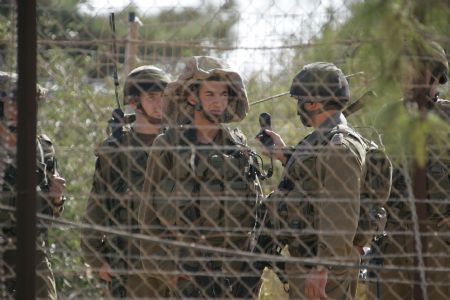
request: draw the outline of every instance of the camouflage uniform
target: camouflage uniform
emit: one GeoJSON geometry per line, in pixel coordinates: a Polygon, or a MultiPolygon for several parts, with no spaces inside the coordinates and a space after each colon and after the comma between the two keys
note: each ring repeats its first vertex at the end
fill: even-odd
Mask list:
{"type": "Polygon", "coordinates": [[[245,274],[259,278],[260,274],[253,272],[252,268],[232,255],[225,255],[202,249],[202,246],[210,246],[233,250],[249,250],[249,234],[254,224],[255,206],[257,199],[261,192],[258,180],[252,173],[254,164],[250,149],[246,145],[246,138],[237,130],[232,130],[220,124],[218,133],[210,145],[201,144],[197,139],[197,128],[189,124],[195,108],[187,103],[185,91],[192,84],[211,77],[220,77],[226,80],[235,97],[229,99],[227,114],[223,116],[222,122],[238,121],[244,118],[248,109],[247,97],[241,77],[221,61],[208,57],[194,57],[188,61],[186,67],[176,82],[169,84],[164,94],[163,105],[164,116],[171,121],[173,126],[155,140],[148,162],[146,178],[144,186],[144,199],[141,204],[139,218],[146,235],[169,241],[180,241],[194,244],[199,248],[178,247],[169,243],[158,243],[145,240],[141,242],[141,257],[145,269],[154,279],[154,297],[236,298],[241,297],[252,297],[253,287],[248,282],[245,274]],[[177,284],[172,278],[178,277],[177,284]]]}
{"type": "MultiPolygon", "coordinates": [[[[448,195],[450,195],[450,149],[444,147],[428,145],[427,176],[426,182],[427,190],[427,199],[431,200],[427,206],[428,217],[426,221],[427,235],[426,239],[427,243],[424,249],[424,260],[425,266],[432,269],[443,268],[450,268],[450,239],[445,236],[449,230],[446,224],[437,226],[442,219],[450,217],[450,205],[448,195]]],[[[412,190],[410,184],[412,180],[411,159],[406,158],[407,164],[398,160],[394,171],[392,192],[388,204],[388,221],[386,227],[387,236],[378,247],[382,255],[383,265],[394,267],[406,267],[415,268],[416,249],[410,199],[413,199],[412,190]]],[[[410,271],[383,271],[373,272],[377,277],[374,282],[370,284],[368,299],[412,299],[414,295],[414,289],[415,273],[410,271]]],[[[446,299],[450,294],[450,278],[445,273],[429,271],[426,275],[427,281],[427,293],[429,299],[446,299]]],[[[434,106],[433,113],[445,117],[448,122],[450,118],[450,101],[439,99],[434,106]]],[[[393,105],[387,109],[396,109],[394,106],[406,109],[401,101],[393,105]]],[[[441,141],[445,144],[449,141],[441,141]]]]}
{"type": "MultiPolygon", "coordinates": [[[[2,275],[0,286],[1,290],[6,292],[3,296],[13,299],[16,285],[15,276],[15,267],[17,258],[16,239],[16,222],[15,211],[11,211],[3,210],[7,207],[14,209],[16,204],[16,186],[17,174],[15,148],[5,149],[6,144],[2,142],[1,148],[3,148],[2,155],[0,159],[3,171],[0,175],[2,178],[0,202],[4,207],[0,209],[0,247],[2,275]]],[[[49,187],[49,176],[53,174],[57,174],[55,152],[52,141],[45,135],[39,135],[37,139],[36,159],[38,179],[37,212],[48,216],[59,217],[63,209],[64,200],[60,205],[55,206],[47,194],[49,187]]],[[[36,297],[44,299],[57,299],[55,282],[48,256],[46,248],[48,243],[47,238],[48,229],[50,225],[46,220],[38,219],[37,230],[36,271],[37,275],[36,280],[36,297]]],[[[16,80],[14,74],[0,72],[0,89],[2,92],[2,97],[6,96],[14,99],[15,95],[9,95],[10,91],[15,89],[16,80]]],[[[38,86],[38,96],[42,90],[38,86]]]]}
{"type": "MultiPolygon", "coordinates": [[[[115,140],[107,139],[97,151],[96,169],[91,193],[86,210],[86,220],[91,223],[131,233],[139,233],[137,218],[139,203],[139,193],[143,185],[144,175],[148,154],[147,149],[152,145],[156,135],[139,134],[131,130],[124,133],[118,145],[115,140]]],[[[115,296],[132,292],[131,296],[146,295],[139,290],[145,290],[145,284],[140,267],[138,241],[106,233],[102,234],[92,230],[83,230],[82,247],[85,260],[92,268],[98,269],[107,261],[116,272],[131,270],[134,274],[127,276],[115,276],[115,282],[112,292],[115,296]],[[124,291],[119,291],[123,287],[127,287],[124,291]]]]}
{"type": "MultiPolygon", "coordinates": [[[[348,84],[340,69],[330,63],[314,63],[304,67],[296,76],[291,87],[291,95],[298,100],[298,112],[304,125],[307,125],[305,111],[301,108],[304,102],[324,101],[325,110],[332,109],[338,111],[327,118],[321,125],[286,154],[287,160],[278,190],[271,197],[274,201],[272,216],[277,234],[275,238],[282,244],[287,244],[289,252],[292,257],[316,259],[318,264],[323,260],[338,263],[343,263],[358,266],[360,257],[353,244],[359,220],[360,206],[360,192],[365,161],[365,146],[360,135],[350,127],[341,111],[348,99],[348,84]]],[[[358,268],[334,266],[328,271],[328,279],[325,289],[328,299],[353,299],[355,295],[354,287],[358,277],[358,268]]],[[[305,299],[304,286],[306,276],[317,264],[308,264],[300,263],[286,263],[285,269],[288,277],[290,299],[305,299]]]]}
{"type": "MultiPolygon", "coordinates": [[[[442,141],[430,140],[427,144],[426,181],[427,197],[428,201],[426,204],[427,216],[426,220],[419,220],[425,227],[426,243],[422,248],[425,267],[432,269],[425,274],[426,278],[428,299],[448,299],[450,292],[450,278],[446,272],[435,272],[431,270],[441,268],[450,269],[450,240],[448,236],[449,229],[446,224],[438,226],[439,222],[444,219],[450,217],[450,150],[448,146],[448,134],[445,134],[442,141]]],[[[383,266],[416,268],[415,258],[417,256],[414,226],[411,208],[415,207],[411,201],[414,197],[411,186],[414,162],[412,157],[404,157],[403,154],[410,154],[412,149],[405,148],[405,145],[397,145],[401,151],[400,160],[396,160],[396,169],[394,170],[393,185],[388,206],[387,238],[381,242],[378,249],[382,256],[383,266]]],[[[409,271],[381,270],[373,273],[377,276],[369,288],[368,299],[414,299],[414,292],[415,272],[409,271]]],[[[418,50],[416,63],[411,65],[422,70],[416,74],[423,74],[427,68],[440,85],[448,81],[448,62],[444,51],[440,45],[432,42],[423,49],[418,50]]],[[[430,115],[439,116],[445,122],[450,123],[450,101],[439,99],[435,96],[428,95],[433,98],[427,103],[430,115]]],[[[416,113],[414,99],[406,99],[388,106],[384,111],[395,111],[397,116],[403,116],[409,118],[416,113]]]]}
{"type": "MultiPolygon", "coordinates": [[[[140,133],[131,128],[124,128],[118,140],[112,136],[106,139],[96,151],[97,158],[91,193],[87,205],[85,219],[87,223],[102,226],[132,234],[136,234],[140,232],[138,221],[138,212],[140,195],[143,185],[148,153],[157,135],[140,133]]],[[[111,296],[125,298],[139,298],[146,297],[149,292],[149,286],[143,273],[139,257],[139,242],[135,239],[90,229],[82,230],[81,248],[86,262],[97,271],[101,266],[107,263],[112,267],[112,282],[110,288],[111,296]]],[[[125,102],[132,95],[136,96],[143,92],[162,92],[168,81],[167,75],[157,68],[150,66],[142,66],[131,71],[127,78],[124,88],[125,102]]]]}

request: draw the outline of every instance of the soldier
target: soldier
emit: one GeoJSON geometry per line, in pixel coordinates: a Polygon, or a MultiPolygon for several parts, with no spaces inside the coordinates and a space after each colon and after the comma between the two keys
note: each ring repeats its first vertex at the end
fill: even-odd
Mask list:
{"type": "Polygon", "coordinates": [[[190,57],[178,80],[168,85],[163,97],[163,114],[172,127],[155,140],[148,162],[144,190],[144,196],[138,215],[146,235],[163,239],[169,243],[159,243],[143,240],[141,244],[141,257],[145,270],[153,277],[154,297],[237,298],[253,298],[260,274],[249,265],[231,253],[226,255],[208,251],[205,247],[218,247],[232,251],[249,249],[249,233],[254,225],[255,205],[261,193],[259,182],[254,172],[255,162],[251,151],[246,144],[246,138],[239,130],[226,128],[223,123],[242,121],[248,112],[248,102],[245,88],[241,76],[224,62],[214,57],[190,57]],[[174,246],[170,241],[180,241],[196,245],[195,249],[174,246]]]}
{"type": "MultiPolygon", "coordinates": [[[[433,133],[428,139],[426,148],[427,154],[425,185],[427,202],[424,207],[420,208],[421,202],[417,202],[419,217],[419,230],[425,230],[421,239],[424,262],[424,266],[431,269],[426,273],[426,278],[428,299],[448,299],[450,292],[450,287],[448,273],[433,270],[450,267],[450,240],[448,236],[450,225],[450,149],[448,143],[448,130],[441,131],[434,128],[433,133]],[[439,132],[443,132],[442,141],[437,140],[439,132]]],[[[409,124],[415,120],[419,111],[429,119],[438,116],[445,122],[450,125],[450,101],[438,98],[438,87],[448,81],[448,63],[446,55],[442,47],[433,41],[417,48],[410,47],[406,62],[408,67],[405,78],[407,86],[404,99],[388,106],[381,115],[394,111],[396,120],[403,120],[409,124]]],[[[414,227],[413,211],[416,209],[411,200],[414,199],[412,181],[413,176],[416,165],[413,154],[414,150],[414,144],[406,143],[391,145],[399,150],[394,158],[395,166],[392,190],[388,204],[388,220],[386,228],[388,236],[379,245],[378,251],[382,254],[383,265],[395,268],[412,268],[416,267],[415,257],[418,257],[414,227]]],[[[405,270],[382,270],[377,273],[378,279],[370,285],[368,299],[412,299],[418,294],[418,290],[414,291],[414,284],[420,284],[419,280],[414,276],[418,273],[405,270]]],[[[392,135],[390,128],[384,128],[385,136],[392,135]]],[[[397,136],[393,136],[393,143],[400,140],[397,136]]]]}
{"type": "MultiPolygon", "coordinates": [[[[87,223],[113,228],[128,233],[139,233],[137,217],[140,193],[142,189],[149,148],[161,130],[162,123],[161,104],[162,92],[169,81],[168,75],[160,69],[149,65],[134,68],[128,75],[124,87],[124,103],[129,105],[136,111],[136,120],[131,128],[124,129],[118,137],[114,136],[108,137],[97,150],[96,154],[97,158],[91,193],[87,205],[85,219],[87,223]]],[[[146,296],[148,287],[139,260],[139,241],[105,232],[100,233],[90,229],[82,230],[81,244],[85,260],[97,272],[100,279],[109,283],[110,292],[113,297],[130,298],[146,296]]]]}
{"type": "MultiPolygon", "coordinates": [[[[17,176],[16,157],[16,137],[17,115],[16,97],[17,75],[0,71],[0,103],[2,107],[3,116],[1,116],[0,125],[2,129],[0,151],[0,177],[1,187],[0,203],[4,206],[0,211],[0,257],[2,277],[0,284],[0,289],[8,299],[14,297],[16,290],[16,284],[14,272],[17,258],[16,239],[16,220],[14,211],[3,210],[7,207],[14,209],[17,194],[16,185],[17,176]]],[[[52,141],[45,135],[38,135],[37,140],[37,163],[38,185],[37,205],[38,213],[57,218],[62,212],[65,198],[62,194],[65,187],[65,180],[58,173],[54,147],[52,141]]],[[[37,229],[38,227],[36,258],[36,297],[44,299],[57,299],[55,281],[46,250],[47,243],[48,221],[38,220],[37,229]]],[[[38,86],[38,95],[40,101],[43,97],[44,90],[38,86]]]]}
{"type": "Polygon", "coordinates": [[[272,205],[273,224],[276,230],[275,237],[282,244],[287,244],[291,257],[308,258],[318,262],[312,264],[300,263],[286,263],[285,270],[288,277],[290,299],[355,299],[355,283],[358,278],[359,253],[354,245],[360,210],[360,190],[362,182],[366,147],[362,137],[348,124],[342,112],[349,99],[349,88],[347,80],[341,70],[331,63],[318,62],[304,66],[294,78],[290,90],[291,96],[297,100],[297,112],[303,125],[314,128],[313,132],[291,149],[287,148],[282,138],[276,132],[265,130],[274,140],[274,147],[266,150],[273,158],[282,162],[284,170],[278,189],[271,197],[276,205],[272,205]],[[332,266],[326,264],[326,262],[336,263],[332,266]],[[347,267],[337,265],[343,262],[347,267]]]}

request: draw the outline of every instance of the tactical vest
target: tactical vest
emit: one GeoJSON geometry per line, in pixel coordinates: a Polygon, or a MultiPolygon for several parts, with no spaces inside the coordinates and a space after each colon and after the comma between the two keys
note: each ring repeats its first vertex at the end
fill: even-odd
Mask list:
{"type": "Polygon", "coordinates": [[[281,231],[281,236],[285,236],[285,242],[300,248],[301,254],[307,256],[315,256],[317,244],[317,237],[314,231],[318,226],[318,220],[314,219],[315,214],[314,199],[320,197],[325,170],[321,169],[317,161],[321,146],[326,147],[334,135],[341,133],[349,137],[348,143],[364,145],[365,153],[359,153],[363,160],[363,176],[360,191],[360,215],[357,229],[353,243],[359,246],[364,246],[377,234],[383,232],[386,219],[386,213],[383,207],[388,197],[392,180],[392,165],[384,152],[374,142],[366,140],[358,133],[346,125],[339,125],[330,130],[325,136],[322,142],[313,149],[306,149],[295,156],[295,162],[288,165],[285,171],[289,176],[284,178],[280,184],[279,189],[272,197],[288,200],[278,202],[276,210],[278,215],[274,222],[281,231]]]}
{"type": "MultiPolygon", "coordinates": [[[[140,233],[140,229],[138,221],[138,211],[142,187],[145,176],[148,154],[151,139],[149,135],[142,135],[128,129],[123,132],[119,140],[112,136],[108,137],[96,154],[98,156],[96,170],[100,170],[102,188],[99,192],[105,197],[105,204],[108,215],[106,225],[115,229],[132,234],[140,233]]],[[[120,273],[141,269],[141,262],[139,258],[139,244],[135,239],[122,235],[107,234],[102,255],[119,276],[113,276],[110,288],[113,296],[122,298],[126,297],[128,292],[126,286],[129,278],[128,274],[120,273]]]]}
{"type": "Polygon", "coordinates": [[[353,244],[362,247],[370,243],[373,238],[382,234],[385,228],[387,220],[387,215],[385,207],[389,197],[392,185],[392,181],[393,169],[392,164],[385,151],[374,142],[366,139],[348,126],[339,126],[329,134],[331,136],[338,132],[350,135],[357,139],[365,146],[366,153],[365,154],[364,175],[360,191],[360,215],[357,229],[353,244]]]}
{"type": "MultiPolygon", "coordinates": [[[[149,149],[145,149],[151,145],[142,144],[137,140],[136,133],[126,131],[118,142],[110,136],[97,151],[96,155],[103,158],[105,163],[99,167],[101,173],[104,178],[105,184],[110,187],[105,191],[107,198],[113,199],[116,198],[127,199],[133,203],[125,205],[130,212],[138,208],[138,204],[134,203],[132,198],[137,198],[142,189],[145,173],[149,149]]],[[[111,211],[115,211],[115,204],[109,204],[111,211]]],[[[119,212],[116,221],[121,222],[122,216],[119,212]]],[[[123,206],[124,200],[118,204],[123,206]]],[[[127,222],[124,218],[123,222],[127,222]]]]}
{"type": "Polygon", "coordinates": [[[450,156],[448,152],[447,156],[435,157],[430,157],[427,167],[427,196],[431,201],[428,206],[429,216],[432,218],[441,219],[450,216],[450,156]]]}
{"type": "Polygon", "coordinates": [[[180,135],[184,134],[171,129],[166,133],[168,142],[177,149],[170,152],[170,165],[167,176],[158,184],[153,196],[153,205],[158,216],[159,221],[163,226],[168,228],[174,236],[181,232],[184,240],[199,242],[203,235],[207,243],[213,246],[232,247],[231,243],[244,239],[248,240],[249,234],[254,224],[254,210],[259,183],[249,173],[252,162],[249,149],[235,140],[223,145],[199,145],[180,135]],[[176,228],[172,232],[170,228],[176,228]]]}
{"type": "MultiPolygon", "coordinates": [[[[427,181],[427,197],[430,201],[427,206],[429,218],[438,220],[450,216],[450,205],[449,201],[450,189],[450,158],[448,155],[432,156],[430,154],[427,163],[427,181]]],[[[387,204],[389,212],[389,222],[407,222],[411,220],[411,209],[407,199],[413,198],[412,191],[409,187],[408,182],[410,180],[406,169],[401,166],[394,168],[393,184],[393,188],[387,204]]]]}
{"type": "MultiPolygon", "coordinates": [[[[50,164],[55,160],[55,154],[51,140],[46,135],[41,135],[37,137],[36,146],[36,163],[37,167],[35,171],[37,175],[37,212],[49,215],[52,215],[52,207],[47,198],[41,193],[48,191],[48,184],[47,173],[51,171],[54,166],[50,164]]],[[[14,208],[16,207],[16,197],[17,171],[15,158],[11,157],[9,163],[6,168],[4,176],[4,182],[2,187],[0,203],[9,207],[14,208]]],[[[16,234],[15,212],[0,211],[0,226],[3,233],[9,236],[15,236],[16,234]]],[[[38,229],[38,233],[45,233],[47,230],[48,224],[43,221],[39,220],[38,229]]]]}
{"type": "MultiPolygon", "coordinates": [[[[108,226],[117,227],[130,233],[139,233],[140,231],[137,218],[139,205],[139,197],[143,184],[149,150],[138,139],[137,134],[130,131],[125,131],[118,143],[110,137],[104,142],[102,147],[97,154],[99,156],[103,155],[108,164],[100,166],[101,172],[105,177],[105,184],[110,186],[106,193],[106,205],[109,215],[108,226]],[[109,193],[109,189],[113,191],[109,193]]],[[[121,250],[121,258],[125,258],[125,262],[119,262],[124,269],[128,263],[134,262],[139,265],[138,257],[139,251],[130,239],[118,236],[113,239],[114,248],[121,250]]],[[[117,268],[118,261],[110,261],[111,265],[117,268]]],[[[114,257],[117,251],[112,249],[110,254],[114,257]]]]}
{"type": "MultiPolygon", "coordinates": [[[[448,140],[444,136],[442,143],[427,142],[427,150],[428,158],[426,168],[427,199],[431,200],[427,204],[428,212],[428,218],[435,221],[450,216],[450,205],[449,201],[450,189],[450,149],[448,145],[448,140]]],[[[410,203],[409,199],[414,199],[414,195],[412,195],[412,173],[413,159],[407,159],[403,162],[397,164],[394,169],[392,189],[387,206],[389,214],[388,222],[393,223],[399,223],[409,227],[412,226],[412,217],[410,203]]],[[[450,122],[450,101],[442,99],[438,99],[434,104],[433,108],[429,114],[440,117],[444,122],[450,122]]],[[[393,105],[401,105],[402,109],[407,109],[402,102],[398,102],[393,105]]]]}

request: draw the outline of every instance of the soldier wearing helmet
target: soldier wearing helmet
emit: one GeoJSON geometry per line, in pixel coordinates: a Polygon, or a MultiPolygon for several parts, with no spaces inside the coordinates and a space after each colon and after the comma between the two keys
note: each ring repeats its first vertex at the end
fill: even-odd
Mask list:
{"type": "MultiPolygon", "coordinates": [[[[1,107],[0,126],[1,133],[0,138],[0,202],[3,207],[8,207],[13,210],[0,210],[0,265],[2,276],[0,283],[0,290],[5,292],[8,297],[14,297],[16,290],[16,284],[14,271],[17,259],[16,242],[16,218],[13,212],[15,208],[17,191],[16,144],[17,109],[16,97],[17,75],[0,71],[0,103],[1,107]]],[[[58,174],[54,147],[52,142],[46,135],[42,134],[37,137],[36,145],[37,145],[36,158],[38,179],[37,192],[37,201],[38,213],[53,217],[59,217],[62,212],[65,199],[63,192],[65,185],[65,180],[58,174]]],[[[57,299],[56,287],[46,248],[49,223],[39,219],[37,226],[38,230],[36,252],[36,298],[57,299]]],[[[39,99],[43,99],[45,95],[45,89],[37,86],[37,95],[39,99]]]]}
{"type": "Polygon", "coordinates": [[[356,282],[358,278],[359,253],[354,245],[354,239],[358,225],[360,205],[360,185],[362,181],[365,156],[365,146],[360,135],[350,126],[342,112],[349,100],[349,88],[348,83],[342,71],[332,63],[318,62],[305,65],[294,78],[291,86],[290,93],[297,103],[297,111],[303,126],[313,127],[314,131],[292,148],[287,148],[282,138],[276,132],[265,130],[274,140],[274,147],[266,150],[273,158],[281,161],[285,169],[277,190],[271,196],[272,223],[276,231],[275,237],[282,247],[287,244],[290,256],[310,260],[310,262],[286,263],[285,269],[289,283],[289,294],[291,299],[322,299],[328,297],[334,299],[354,299],[356,282]],[[339,266],[344,261],[347,267],[339,266]]]}
{"type": "Polygon", "coordinates": [[[212,57],[196,57],[189,58],[183,71],[176,81],[168,85],[163,96],[163,114],[171,128],[156,139],[148,163],[139,217],[146,235],[159,237],[168,243],[157,243],[141,240],[141,257],[146,273],[153,275],[154,297],[237,298],[253,298],[260,274],[232,254],[234,250],[248,250],[249,232],[253,229],[256,202],[261,195],[259,181],[253,171],[256,164],[251,151],[246,144],[246,138],[239,130],[226,127],[224,123],[241,121],[247,114],[248,102],[245,88],[241,76],[223,61],[212,57]],[[226,255],[210,251],[207,247],[220,247],[232,252],[226,255]],[[195,244],[196,248],[176,246],[169,242],[175,240],[191,245],[195,244]]]}
{"type": "Polygon", "coordinates": [[[392,188],[388,205],[388,221],[386,227],[387,237],[378,246],[378,250],[383,256],[383,264],[393,269],[374,271],[380,280],[369,285],[368,299],[413,299],[416,293],[422,293],[414,288],[421,281],[415,276],[419,273],[395,269],[417,268],[415,257],[419,257],[416,246],[417,242],[413,219],[416,204],[419,212],[419,226],[421,237],[424,268],[430,269],[425,274],[427,299],[446,299],[450,293],[448,276],[434,270],[450,267],[450,240],[448,236],[450,225],[450,203],[448,202],[450,193],[450,155],[448,128],[445,123],[450,124],[450,101],[439,98],[438,88],[447,82],[449,70],[447,57],[443,48],[438,43],[429,41],[422,44],[409,46],[403,61],[408,67],[404,75],[405,84],[403,101],[398,101],[389,105],[381,112],[382,117],[386,112],[394,111],[398,119],[408,124],[408,131],[417,120],[418,113],[423,117],[422,122],[438,116],[442,122],[444,131],[439,129],[439,122],[432,121],[432,133],[425,137],[427,141],[424,155],[427,157],[423,172],[424,177],[415,183],[425,184],[427,203],[419,202],[412,206],[414,179],[418,165],[415,153],[417,147],[415,141],[404,142],[399,136],[397,131],[392,131],[392,121],[389,128],[380,124],[387,139],[393,132],[392,143],[387,145],[397,150],[392,158],[395,167],[392,188]]]}
{"type": "MultiPolygon", "coordinates": [[[[150,65],[146,65],[134,69],[128,74],[124,86],[124,104],[130,105],[137,115],[135,121],[130,127],[125,129],[118,139],[114,136],[108,137],[96,151],[97,158],[91,193],[87,204],[85,220],[88,224],[106,226],[131,233],[139,233],[137,217],[139,200],[139,194],[143,186],[145,169],[149,148],[161,130],[162,122],[162,115],[161,102],[162,93],[169,81],[168,75],[159,68],[150,65]]],[[[138,246],[135,240],[115,235],[96,232],[89,229],[82,231],[81,244],[85,260],[97,273],[100,279],[110,284],[110,296],[124,298],[145,297],[148,293],[148,285],[142,273],[138,246]]]]}
{"type": "MultiPolygon", "coordinates": [[[[124,87],[124,105],[130,104],[136,112],[136,118],[139,119],[143,117],[146,119],[149,124],[160,125],[162,121],[161,106],[161,100],[162,92],[170,80],[167,74],[160,69],[153,66],[141,66],[131,71],[128,75],[124,87]]],[[[135,126],[146,123],[145,120],[141,121],[136,120],[135,126]]],[[[142,127],[147,127],[149,131],[158,127],[156,126],[144,126],[142,127]]]]}

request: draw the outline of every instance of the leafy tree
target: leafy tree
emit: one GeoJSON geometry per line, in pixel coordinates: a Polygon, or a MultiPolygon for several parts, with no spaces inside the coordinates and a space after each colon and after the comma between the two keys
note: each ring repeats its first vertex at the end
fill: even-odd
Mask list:
{"type": "MultiPolygon", "coordinates": [[[[397,0],[388,1],[380,0],[366,0],[349,2],[349,16],[341,23],[337,22],[335,13],[331,8],[328,12],[328,20],[323,26],[319,35],[312,38],[308,43],[312,47],[299,49],[294,56],[294,66],[302,65],[314,61],[332,61],[342,68],[346,74],[361,72],[365,75],[352,78],[350,84],[354,97],[369,89],[377,92],[378,96],[376,100],[369,103],[370,108],[355,116],[358,124],[367,125],[381,124],[383,129],[389,129],[384,132],[385,139],[389,145],[398,145],[398,143],[389,143],[395,141],[412,142],[416,144],[410,149],[416,149],[415,153],[420,160],[424,162],[423,151],[419,151],[429,133],[446,132],[446,125],[432,119],[424,120],[419,118],[412,120],[397,111],[398,115],[387,114],[381,115],[373,112],[379,111],[385,105],[401,99],[406,85],[405,75],[412,70],[417,70],[410,60],[404,59],[407,51],[414,54],[415,49],[422,47],[431,40],[437,41],[450,51],[450,45],[447,38],[450,30],[450,9],[446,0],[421,1],[397,0]],[[436,126],[443,129],[436,132],[436,126]]],[[[395,148],[390,151],[399,151],[395,148]]]]}

